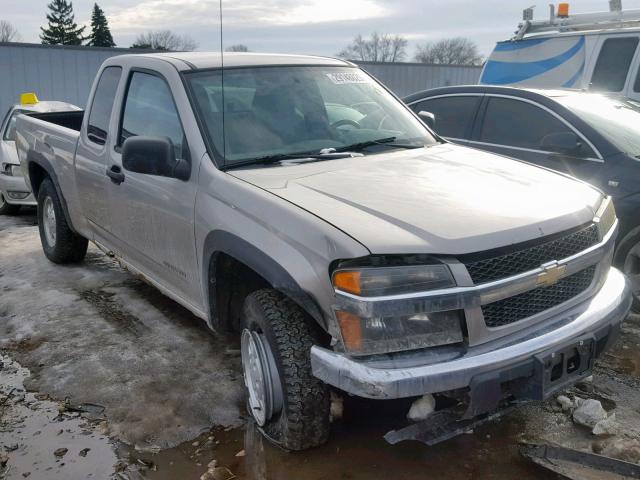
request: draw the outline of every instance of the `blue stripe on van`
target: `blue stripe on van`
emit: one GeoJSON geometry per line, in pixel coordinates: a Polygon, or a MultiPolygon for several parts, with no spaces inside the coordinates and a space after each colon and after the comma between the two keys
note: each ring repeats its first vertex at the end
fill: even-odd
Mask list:
{"type": "Polygon", "coordinates": [[[489,60],[485,66],[481,82],[487,84],[511,84],[520,82],[541,74],[546,72],[564,63],[573,57],[584,48],[585,40],[583,36],[575,45],[565,52],[551,58],[533,62],[506,62],[489,60]]]}
{"type": "Polygon", "coordinates": [[[500,42],[496,44],[494,51],[497,52],[511,51],[518,50],[541,44],[549,40],[547,37],[542,39],[531,39],[515,41],[500,42]]]}
{"type": "Polygon", "coordinates": [[[563,89],[564,88],[569,88],[573,87],[575,83],[582,75],[584,70],[585,64],[584,60],[576,73],[566,82],[562,84],[563,89]]]}

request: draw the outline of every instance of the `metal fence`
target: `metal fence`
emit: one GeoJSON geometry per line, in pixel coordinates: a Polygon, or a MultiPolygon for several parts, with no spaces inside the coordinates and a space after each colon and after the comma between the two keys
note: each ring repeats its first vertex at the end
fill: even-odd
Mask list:
{"type": "MultiPolygon", "coordinates": [[[[112,56],[136,52],[136,50],[116,48],[98,48],[78,46],[57,46],[17,43],[0,43],[0,119],[10,106],[18,102],[20,93],[34,91],[41,100],[60,100],[84,107],[96,72],[103,61],[112,56]]],[[[472,67],[395,63],[357,62],[366,70],[385,84],[398,95],[403,96],[417,91],[440,86],[478,83],[481,67],[472,67]]]]}
{"type": "Polygon", "coordinates": [[[383,83],[395,93],[402,97],[422,90],[444,86],[477,84],[483,67],[448,65],[432,65],[416,63],[390,63],[368,62],[356,62],[360,66],[383,83]]]}
{"type": "Polygon", "coordinates": [[[0,118],[14,104],[18,102],[20,93],[27,92],[36,92],[40,100],[54,100],[65,101],[83,107],[86,103],[95,74],[104,60],[112,56],[132,52],[128,49],[79,47],[69,46],[53,46],[33,44],[9,43],[0,43],[0,118]]]}

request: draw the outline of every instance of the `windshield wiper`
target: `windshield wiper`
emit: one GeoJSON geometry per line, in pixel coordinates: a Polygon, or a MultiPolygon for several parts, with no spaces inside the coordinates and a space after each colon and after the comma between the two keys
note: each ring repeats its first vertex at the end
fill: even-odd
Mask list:
{"type": "Polygon", "coordinates": [[[316,160],[325,160],[347,158],[360,155],[352,155],[351,153],[334,151],[319,153],[315,151],[313,152],[304,152],[289,154],[277,154],[267,155],[225,166],[225,170],[251,165],[260,164],[271,164],[289,160],[293,161],[298,160],[305,160],[309,159],[316,160]]]}
{"type": "Polygon", "coordinates": [[[380,139],[365,141],[346,146],[335,148],[335,152],[357,151],[362,150],[369,147],[379,145],[383,145],[388,146],[394,148],[404,148],[408,149],[423,148],[425,145],[417,144],[412,144],[394,143],[398,138],[394,136],[380,139]]]}

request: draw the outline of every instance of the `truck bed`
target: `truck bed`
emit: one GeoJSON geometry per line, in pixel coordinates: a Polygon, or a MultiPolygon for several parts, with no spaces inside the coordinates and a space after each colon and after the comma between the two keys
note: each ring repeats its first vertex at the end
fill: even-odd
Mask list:
{"type": "Polygon", "coordinates": [[[80,132],[85,110],[73,110],[75,111],[59,112],[33,113],[27,115],[31,117],[76,131],[80,132]]]}

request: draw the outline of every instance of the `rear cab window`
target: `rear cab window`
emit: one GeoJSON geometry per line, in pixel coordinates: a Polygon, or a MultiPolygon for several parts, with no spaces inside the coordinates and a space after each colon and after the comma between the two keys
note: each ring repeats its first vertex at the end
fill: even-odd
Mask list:
{"type": "Polygon", "coordinates": [[[87,132],[87,136],[90,141],[99,145],[104,145],[107,139],[114,98],[115,98],[122,71],[121,67],[106,67],[102,73],[95,91],[88,122],[87,132]]]}
{"type": "Polygon", "coordinates": [[[435,114],[435,131],[440,135],[444,137],[456,139],[470,139],[473,123],[478,106],[482,98],[480,95],[473,96],[469,95],[452,95],[442,97],[427,99],[411,105],[411,109],[415,112],[426,111],[435,114]]]}
{"type": "Polygon", "coordinates": [[[622,37],[620,38],[608,38],[603,43],[593,73],[590,86],[590,90],[612,92],[621,92],[624,88],[630,67],[634,57],[639,41],[638,37],[622,37]]]}

